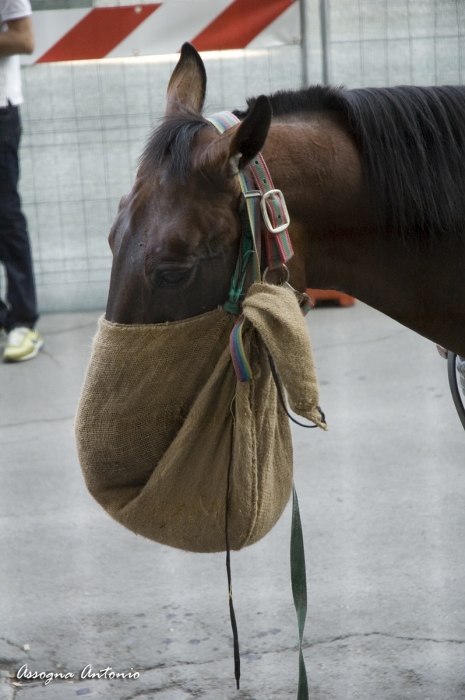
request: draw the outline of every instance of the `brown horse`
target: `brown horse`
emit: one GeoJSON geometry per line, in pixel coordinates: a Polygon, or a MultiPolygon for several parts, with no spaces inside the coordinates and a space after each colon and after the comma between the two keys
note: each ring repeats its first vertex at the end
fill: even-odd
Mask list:
{"type": "Polygon", "coordinates": [[[147,143],[132,191],[123,197],[109,239],[114,256],[106,318],[120,323],[157,323],[187,318],[212,309],[225,302],[238,252],[242,199],[236,175],[261,150],[276,186],[284,193],[291,218],[290,235],[296,255],[290,263],[292,285],[301,291],[308,287],[338,290],[350,294],[437,343],[465,357],[465,87],[420,88],[407,86],[395,88],[348,90],[320,87],[252,99],[239,124],[220,135],[202,115],[207,76],[201,59],[192,45],[185,44],[168,86],[166,117],[147,143]]]}

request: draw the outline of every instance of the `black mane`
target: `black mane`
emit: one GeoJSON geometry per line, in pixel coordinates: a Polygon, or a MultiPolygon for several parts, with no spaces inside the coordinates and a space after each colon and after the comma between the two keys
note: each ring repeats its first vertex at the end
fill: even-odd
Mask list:
{"type": "MultiPolygon", "coordinates": [[[[440,238],[465,235],[465,86],[369,88],[348,90],[334,87],[315,86],[305,90],[276,92],[269,97],[275,118],[301,112],[330,111],[341,115],[359,148],[365,181],[377,211],[379,227],[408,241],[426,244],[440,238]]],[[[169,153],[171,171],[183,181],[189,176],[192,141],[199,130],[213,125],[200,115],[183,108],[180,112],[164,120],[150,137],[141,158],[142,163],[152,169],[158,168],[169,153]]],[[[235,111],[243,119],[256,100],[252,97],[245,112],[235,111]]]]}
{"type": "Polygon", "coordinates": [[[180,112],[167,118],[152,132],[139,161],[153,171],[159,168],[167,155],[171,156],[170,166],[172,173],[182,181],[186,181],[190,168],[190,161],[192,142],[198,131],[207,126],[213,127],[211,123],[198,114],[185,108],[180,108],[180,112]]]}
{"type": "MultiPolygon", "coordinates": [[[[269,97],[275,117],[301,112],[332,111],[342,115],[359,148],[365,180],[376,202],[380,227],[407,240],[426,243],[444,236],[464,235],[465,229],[465,86],[372,88],[348,90],[331,87],[316,86],[305,90],[275,93],[269,97]]],[[[248,102],[249,110],[256,98],[252,98],[248,102]]],[[[247,112],[237,112],[242,118],[247,112]]]]}

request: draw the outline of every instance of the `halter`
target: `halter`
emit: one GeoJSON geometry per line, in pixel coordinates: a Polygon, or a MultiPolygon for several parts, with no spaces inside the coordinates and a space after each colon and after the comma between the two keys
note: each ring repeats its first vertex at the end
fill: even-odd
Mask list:
{"type": "MultiPolygon", "coordinates": [[[[289,273],[286,263],[294,255],[288,231],[290,220],[283,193],[274,187],[269,171],[263,158],[259,152],[249,166],[250,176],[241,171],[237,172],[245,203],[245,216],[241,211],[241,238],[239,255],[231,282],[229,297],[223,308],[231,314],[240,314],[240,299],[243,294],[247,273],[252,268],[252,282],[265,282],[268,271],[282,269],[284,273],[280,283],[292,290],[297,297],[304,317],[313,305],[308,296],[295,290],[289,283],[289,273]],[[263,233],[266,247],[267,266],[262,275],[260,264],[261,240],[260,210],[265,224],[263,233]],[[257,189],[251,187],[250,174],[257,189]]],[[[294,484],[293,491],[290,558],[292,591],[297,617],[299,637],[299,676],[297,696],[298,700],[308,700],[308,684],[302,648],[304,627],[307,609],[307,598],[305,557],[302,530],[296,489],[294,484]]],[[[242,332],[245,317],[240,315],[230,335],[230,350],[238,381],[252,380],[252,371],[243,347],[242,332]]],[[[228,518],[226,514],[225,530],[227,547],[226,565],[228,580],[229,604],[234,643],[235,676],[238,690],[240,675],[240,659],[237,626],[233,604],[230,561],[230,552],[228,540],[228,518]]],[[[225,111],[209,117],[209,121],[222,133],[240,121],[233,113],[225,111]]],[[[287,411],[271,356],[269,356],[271,370],[282,406],[291,420],[298,422],[287,411]]],[[[316,427],[299,423],[303,427],[316,427]]]]}
{"type": "MultiPolygon", "coordinates": [[[[247,275],[251,269],[253,283],[266,281],[268,271],[281,269],[283,273],[280,283],[293,291],[297,297],[304,316],[313,305],[307,294],[298,292],[289,283],[289,272],[286,264],[294,254],[288,230],[290,219],[283,193],[274,187],[269,171],[262,155],[258,153],[249,165],[248,172],[238,171],[238,177],[245,203],[244,216],[241,212],[241,226],[242,230],[239,255],[231,282],[228,301],[223,305],[226,311],[240,316],[231,333],[230,345],[231,355],[238,381],[249,381],[252,377],[252,370],[243,349],[242,332],[244,318],[240,313],[240,300],[244,293],[244,287],[247,275]],[[260,262],[262,228],[265,244],[267,265],[262,276],[260,262]],[[264,228],[260,222],[260,212],[263,218],[264,228]]],[[[221,134],[241,121],[232,112],[224,111],[207,118],[221,134]]]]}

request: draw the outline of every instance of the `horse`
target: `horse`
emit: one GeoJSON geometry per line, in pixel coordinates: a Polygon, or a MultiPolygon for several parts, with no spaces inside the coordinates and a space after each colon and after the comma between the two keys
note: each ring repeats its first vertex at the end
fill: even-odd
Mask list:
{"type": "Polygon", "coordinates": [[[290,284],[299,291],[314,287],[348,293],[451,352],[465,355],[465,86],[342,89],[323,85],[250,98],[244,111],[236,111],[240,123],[220,134],[202,114],[206,91],[206,71],[200,56],[192,45],[185,43],[168,85],[166,113],[144,148],[133,187],[122,199],[109,238],[113,259],[106,315],[108,321],[126,324],[155,324],[184,319],[210,311],[226,301],[239,249],[243,200],[236,172],[247,171],[253,158],[261,151],[276,186],[284,193],[290,217],[289,233],[295,254],[289,264],[290,284]]]}

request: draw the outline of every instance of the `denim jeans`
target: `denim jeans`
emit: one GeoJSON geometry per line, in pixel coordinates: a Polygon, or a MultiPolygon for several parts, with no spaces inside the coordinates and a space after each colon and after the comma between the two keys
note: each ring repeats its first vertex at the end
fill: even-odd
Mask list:
{"type": "Polygon", "coordinates": [[[33,327],[38,319],[32,261],[26,220],[21,210],[21,204],[18,192],[19,166],[18,153],[21,131],[21,125],[18,107],[10,105],[0,109],[0,261],[5,268],[7,285],[6,303],[0,299],[0,325],[8,331],[15,327],[22,326],[33,327]]]}

